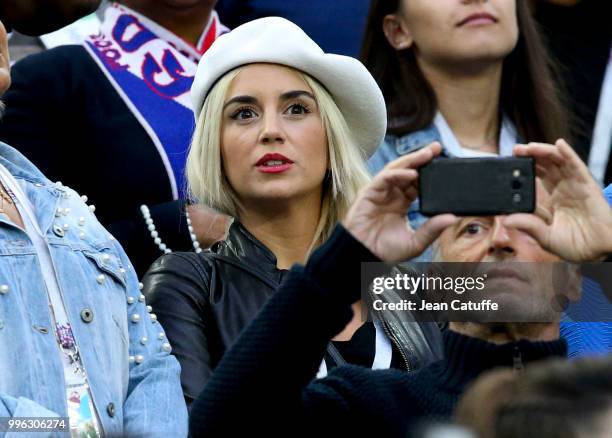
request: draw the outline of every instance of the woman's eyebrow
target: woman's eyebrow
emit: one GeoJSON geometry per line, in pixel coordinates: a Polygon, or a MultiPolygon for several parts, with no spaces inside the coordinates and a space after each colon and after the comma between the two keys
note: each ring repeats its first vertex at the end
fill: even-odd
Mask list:
{"type": "Polygon", "coordinates": [[[257,99],[251,96],[245,95],[240,95],[242,96],[237,96],[232,98],[225,103],[223,107],[223,111],[225,108],[231,104],[236,103],[249,104],[253,104],[257,103],[257,99]]]}
{"type": "Polygon", "coordinates": [[[297,98],[305,95],[311,99],[316,101],[316,100],[313,94],[307,91],[303,90],[292,90],[294,91],[289,91],[284,93],[280,95],[281,100],[289,100],[297,98]]]}
{"type": "MultiPolygon", "coordinates": [[[[306,96],[313,100],[317,101],[316,100],[313,94],[307,91],[303,90],[293,90],[284,93],[280,95],[280,99],[284,101],[294,99],[302,96],[306,96]]],[[[236,96],[228,100],[223,107],[223,111],[228,106],[234,103],[249,104],[256,104],[257,100],[255,97],[247,95],[239,95],[241,96],[236,96]]]]}

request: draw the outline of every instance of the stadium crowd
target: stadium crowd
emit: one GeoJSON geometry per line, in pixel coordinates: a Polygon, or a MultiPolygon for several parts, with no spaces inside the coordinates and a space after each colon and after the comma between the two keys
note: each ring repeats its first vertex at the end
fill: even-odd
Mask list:
{"type": "MultiPolygon", "coordinates": [[[[606,268],[612,260],[612,35],[602,0],[369,0],[313,1],[249,0],[0,0],[0,436],[138,437],[293,436],[369,435],[391,437],[608,437],[612,435],[612,270],[606,268]],[[487,288],[479,297],[504,310],[450,312],[433,315],[431,309],[445,309],[443,300],[420,305],[429,312],[414,312],[397,285],[372,292],[372,280],[403,273],[464,275],[485,275],[487,288]],[[69,35],[74,43],[45,47],[50,35],[69,35]],[[34,46],[14,64],[9,58],[22,41],[34,46]],[[74,28],[85,19],[96,26],[85,35],[74,36],[74,28]],[[377,312],[370,307],[373,295],[388,310],[377,312]]],[[[463,289],[450,291],[454,298],[472,296],[463,289]]],[[[426,301],[424,290],[411,295],[426,301]]]]}

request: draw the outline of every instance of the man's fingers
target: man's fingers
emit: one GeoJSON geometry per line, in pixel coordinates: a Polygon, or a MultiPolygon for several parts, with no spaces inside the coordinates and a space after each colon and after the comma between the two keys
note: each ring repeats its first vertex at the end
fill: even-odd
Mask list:
{"type": "Polygon", "coordinates": [[[539,143],[530,143],[526,145],[519,145],[515,146],[514,152],[516,156],[531,157],[536,160],[536,174],[542,178],[549,191],[563,180],[567,181],[570,180],[579,183],[588,182],[593,179],[587,167],[570,145],[564,139],[558,139],[554,145],[539,143]]]}
{"type": "Polygon", "coordinates": [[[417,198],[418,198],[418,190],[416,186],[411,186],[404,190],[404,196],[412,202],[417,198]]]}
{"type": "Polygon", "coordinates": [[[540,143],[530,143],[526,145],[516,145],[514,149],[514,154],[519,157],[533,157],[535,161],[536,175],[541,178],[548,191],[553,188],[563,179],[564,175],[561,169],[566,160],[556,146],[540,143]]]}
{"type": "Polygon", "coordinates": [[[534,213],[543,219],[546,223],[550,223],[552,220],[552,214],[550,211],[551,196],[550,192],[551,188],[547,186],[546,181],[541,179],[537,176],[536,181],[536,207],[534,213]]]}
{"type": "Polygon", "coordinates": [[[542,218],[535,214],[518,213],[516,214],[512,214],[504,218],[503,222],[504,226],[515,228],[526,233],[535,239],[545,249],[549,247],[549,226],[542,218]]]}
{"type": "Polygon", "coordinates": [[[545,184],[549,189],[557,184],[563,177],[563,173],[561,169],[565,160],[563,156],[556,146],[540,143],[530,143],[526,145],[517,145],[514,149],[514,154],[519,157],[530,157],[535,160],[536,170],[536,175],[542,178],[545,184]]]}
{"type": "Polygon", "coordinates": [[[549,209],[543,205],[542,205],[537,204],[535,209],[534,214],[535,215],[543,220],[546,224],[550,224],[553,220],[553,216],[549,209]]]}
{"type": "Polygon", "coordinates": [[[416,245],[418,250],[422,251],[434,242],[445,229],[455,224],[459,218],[452,214],[443,214],[432,217],[416,230],[414,236],[416,245]]]}
{"type": "Polygon", "coordinates": [[[565,159],[560,150],[555,146],[549,144],[539,143],[530,143],[526,145],[520,144],[515,146],[514,151],[514,155],[521,157],[531,157],[535,159],[538,164],[544,164],[547,168],[546,163],[553,163],[559,166],[564,164],[565,159]]]}
{"type": "Polygon", "coordinates": [[[440,143],[435,142],[415,152],[403,156],[391,162],[385,166],[385,169],[413,168],[414,169],[418,168],[426,164],[436,156],[439,155],[442,149],[440,143]]]}
{"type": "MultiPolygon", "coordinates": [[[[545,188],[547,192],[551,193],[559,183],[561,180],[561,174],[558,169],[552,169],[549,171],[540,171],[536,166],[536,190],[538,182],[545,188]]],[[[536,194],[537,197],[537,191],[536,194]]]]}
{"type": "Polygon", "coordinates": [[[542,178],[545,177],[548,172],[547,171],[546,167],[536,163],[536,174],[537,176],[542,178]]]}
{"type": "Polygon", "coordinates": [[[393,187],[396,187],[403,191],[415,183],[418,178],[418,172],[413,169],[384,169],[374,178],[371,184],[371,188],[378,191],[384,190],[385,191],[393,187]]]}
{"type": "Polygon", "coordinates": [[[559,139],[556,143],[556,146],[564,159],[564,166],[561,168],[565,177],[579,177],[584,180],[591,179],[591,175],[587,167],[570,145],[563,139],[559,139]]]}

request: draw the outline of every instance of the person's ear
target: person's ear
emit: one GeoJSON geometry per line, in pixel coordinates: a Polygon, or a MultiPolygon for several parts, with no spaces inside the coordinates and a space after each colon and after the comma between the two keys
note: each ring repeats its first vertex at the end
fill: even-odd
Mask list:
{"type": "Polygon", "coordinates": [[[410,48],[414,42],[412,33],[398,14],[387,14],[383,20],[383,31],[387,40],[391,46],[397,50],[404,50],[410,48]]]}
{"type": "Polygon", "coordinates": [[[582,282],[583,278],[581,273],[581,269],[579,264],[565,262],[567,271],[566,296],[570,302],[577,302],[581,299],[582,293],[582,282]]]}

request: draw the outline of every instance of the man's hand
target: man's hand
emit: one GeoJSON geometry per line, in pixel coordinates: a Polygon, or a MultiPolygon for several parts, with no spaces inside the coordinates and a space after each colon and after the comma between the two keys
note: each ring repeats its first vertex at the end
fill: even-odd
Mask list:
{"type": "Polygon", "coordinates": [[[536,211],[532,214],[512,214],[503,221],[506,226],[515,227],[527,233],[539,242],[542,247],[568,261],[582,262],[602,259],[612,252],[612,210],[605,199],[600,188],[590,174],[587,167],[565,140],[558,140],[555,145],[532,143],[525,145],[517,145],[514,150],[515,156],[532,157],[536,160],[536,170],[539,178],[536,211]]]}
{"type": "Polygon", "coordinates": [[[346,229],[375,255],[384,261],[393,262],[403,261],[419,255],[435,240],[444,229],[457,221],[454,215],[440,215],[432,218],[416,231],[411,228],[406,216],[411,203],[418,197],[418,173],[416,169],[428,163],[442,151],[439,143],[432,143],[427,147],[389,163],[368,185],[361,190],[343,222],[346,229]]]}

